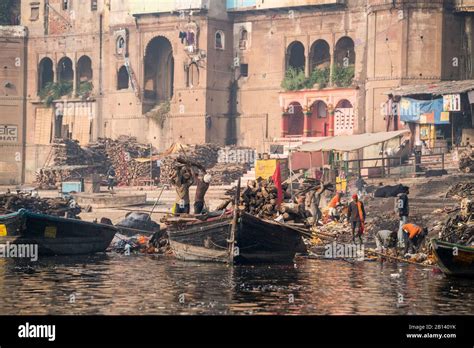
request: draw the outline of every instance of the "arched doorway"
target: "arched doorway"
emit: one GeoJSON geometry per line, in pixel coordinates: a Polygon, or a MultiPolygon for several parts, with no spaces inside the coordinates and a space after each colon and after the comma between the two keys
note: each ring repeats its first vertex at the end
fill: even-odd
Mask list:
{"type": "Polygon", "coordinates": [[[151,40],[146,49],[146,52],[144,60],[144,93],[145,99],[159,103],[171,99],[173,95],[174,83],[174,58],[171,44],[168,39],[160,36],[151,40]]]}
{"type": "Polygon", "coordinates": [[[311,109],[311,123],[312,127],[311,130],[312,136],[319,137],[325,137],[330,135],[329,133],[331,122],[329,115],[327,106],[325,102],[320,100],[321,101],[316,101],[312,104],[311,109]]]}
{"type": "Polygon", "coordinates": [[[343,99],[338,102],[334,111],[334,135],[352,135],[354,132],[355,119],[354,118],[354,109],[352,103],[345,99],[343,99]]]}
{"type": "Polygon", "coordinates": [[[288,47],[287,52],[287,64],[286,69],[292,68],[296,70],[300,70],[304,71],[305,69],[306,64],[305,59],[305,50],[304,46],[301,42],[297,41],[293,41],[288,47]]]}
{"type": "Polygon", "coordinates": [[[330,68],[331,57],[329,44],[324,40],[316,40],[311,47],[310,61],[310,65],[311,73],[315,68],[322,69],[330,68]]]}
{"type": "Polygon", "coordinates": [[[304,126],[304,118],[303,109],[300,103],[296,102],[292,102],[288,109],[288,133],[287,131],[288,136],[303,136],[304,126]]]}
{"type": "Polygon", "coordinates": [[[45,57],[40,62],[38,68],[38,93],[39,93],[50,83],[54,82],[54,80],[53,61],[49,58],[45,57]]]}

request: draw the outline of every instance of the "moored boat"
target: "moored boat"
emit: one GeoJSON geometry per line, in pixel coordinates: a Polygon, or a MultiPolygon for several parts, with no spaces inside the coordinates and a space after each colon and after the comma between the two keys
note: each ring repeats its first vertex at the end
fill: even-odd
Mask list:
{"type": "Polygon", "coordinates": [[[451,276],[474,277],[474,247],[460,245],[447,242],[436,239],[432,239],[431,242],[436,260],[439,267],[445,274],[451,276]]]}
{"type": "Polygon", "coordinates": [[[297,253],[305,253],[306,249],[301,234],[298,230],[287,225],[272,221],[264,220],[243,212],[239,217],[235,234],[235,239],[232,244],[232,217],[227,215],[210,221],[182,224],[176,224],[168,227],[170,246],[177,258],[188,261],[204,261],[234,263],[257,263],[292,262],[297,253]]]}
{"type": "Polygon", "coordinates": [[[0,216],[0,244],[37,244],[39,255],[65,255],[88,254],[100,252],[104,252],[110,244],[117,230],[114,226],[110,225],[89,222],[41,214],[33,213],[22,209],[16,213],[0,216]]]}

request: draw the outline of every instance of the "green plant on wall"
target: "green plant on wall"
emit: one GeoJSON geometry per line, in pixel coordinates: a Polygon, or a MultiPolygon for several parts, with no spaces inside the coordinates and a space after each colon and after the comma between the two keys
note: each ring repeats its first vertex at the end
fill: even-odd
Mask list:
{"type": "Polygon", "coordinates": [[[165,121],[170,112],[171,105],[169,100],[167,100],[163,102],[149,115],[154,119],[156,120],[160,127],[161,128],[165,127],[164,126],[165,121]]]}
{"type": "Polygon", "coordinates": [[[14,1],[12,0],[1,0],[0,3],[0,25],[9,25],[11,21],[12,11],[14,7],[14,1]]]}
{"type": "Polygon", "coordinates": [[[320,89],[323,88],[327,87],[330,77],[330,68],[328,67],[326,68],[321,68],[323,69],[315,68],[313,71],[307,83],[307,88],[313,88],[315,84],[318,84],[320,89]]]}
{"type": "Polygon", "coordinates": [[[321,69],[315,68],[311,74],[309,78],[305,77],[304,71],[295,69],[290,67],[287,71],[284,79],[281,86],[284,90],[291,91],[306,89],[310,89],[314,88],[315,84],[319,84],[319,88],[324,88],[329,84],[330,68],[325,68],[321,69]]]}
{"type": "Polygon", "coordinates": [[[355,72],[355,68],[354,65],[347,66],[347,67],[336,65],[333,70],[333,77],[332,79],[334,84],[339,87],[348,87],[352,85],[354,77],[355,72]]]}
{"type": "Polygon", "coordinates": [[[92,82],[88,81],[82,81],[84,82],[80,82],[78,89],[76,94],[77,94],[78,97],[85,98],[89,97],[93,89],[93,85],[92,82]]]}
{"type": "Polygon", "coordinates": [[[304,71],[300,69],[296,69],[292,67],[290,67],[286,72],[284,80],[282,82],[281,87],[286,90],[288,91],[292,91],[299,90],[306,88],[307,84],[307,80],[305,76],[304,71]]]}
{"type": "Polygon", "coordinates": [[[73,85],[71,81],[64,81],[60,82],[51,82],[46,84],[44,88],[40,91],[39,95],[41,100],[47,107],[51,106],[54,101],[62,97],[67,95],[71,95],[73,89],[73,85]]]}

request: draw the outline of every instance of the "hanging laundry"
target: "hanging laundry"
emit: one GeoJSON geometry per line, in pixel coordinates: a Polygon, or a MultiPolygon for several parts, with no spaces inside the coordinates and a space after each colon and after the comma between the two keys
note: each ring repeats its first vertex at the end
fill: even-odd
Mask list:
{"type": "Polygon", "coordinates": [[[187,36],[186,32],[184,32],[180,31],[179,34],[179,39],[180,39],[182,44],[184,44],[184,40],[188,37],[187,36]]]}
{"type": "Polygon", "coordinates": [[[195,36],[194,32],[187,32],[187,44],[190,46],[194,46],[195,42],[195,36]]]}

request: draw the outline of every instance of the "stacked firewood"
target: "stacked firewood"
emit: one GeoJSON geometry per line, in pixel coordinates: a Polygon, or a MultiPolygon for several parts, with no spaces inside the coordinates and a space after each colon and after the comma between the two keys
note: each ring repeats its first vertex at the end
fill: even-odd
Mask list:
{"type": "MultiPolygon", "coordinates": [[[[150,145],[138,143],[135,137],[121,136],[115,140],[104,138],[100,138],[97,144],[93,144],[88,147],[97,150],[104,151],[107,157],[107,163],[113,166],[116,173],[116,180],[118,185],[137,185],[141,179],[149,179],[157,175],[157,168],[156,161],[137,161],[137,159],[150,159],[150,145]]],[[[102,171],[107,172],[108,168],[107,166],[102,171]]]]}
{"type": "Polygon", "coordinates": [[[458,183],[450,187],[450,188],[446,194],[446,197],[465,198],[474,196],[474,184],[470,182],[467,182],[463,183],[458,183]]]}
{"type": "Polygon", "coordinates": [[[58,197],[54,198],[40,198],[30,194],[20,193],[16,194],[8,193],[0,195],[0,214],[6,214],[15,212],[21,209],[25,209],[35,213],[40,213],[50,215],[64,217],[67,212],[69,216],[76,216],[81,212],[81,208],[76,204],[75,204],[71,198],[62,198],[58,197]]]}
{"type": "MultiPolygon", "coordinates": [[[[241,204],[240,209],[252,215],[265,219],[275,219],[281,216],[284,221],[290,221],[299,223],[306,221],[306,216],[298,208],[295,200],[291,201],[291,194],[289,184],[285,183],[282,184],[283,203],[278,207],[278,190],[275,184],[270,180],[261,180],[249,182],[246,187],[241,189],[241,195],[240,200],[241,204]]],[[[318,190],[321,181],[309,179],[302,183],[298,189],[294,191],[294,197],[305,194],[313,190],[318,190]]],[[[236,189],[235,188],[225,192],[229,199],[218,208],[221,208],[231,203],[232,199],[235,195],[236,189]]],[[[331,190],[333,185],[327,183],[326,189],[331,190]]]]}
{"type": "Polygon", "coordinates": [[[464,172],[467,173],[474,171],[474,159],[473,152],[471,147],[468,147],[466,150],[462,151],[459,155],[459,169],[464,172]]]}
{"type": "Polygon", "coordinates": [[[219,163],[206,172],[212,175],[212,179],[211,184],[214,185],[229,185],[235,182],[239,178],[246,173],[249,169],[247,164],[235,164],[219,163]]]}
{"type": "Polygon", "coordinates": [[[53,151],[52,158],[55,166],[74,165],[90,165],[96,163],[101,163],[106,157],[102,155],[98,152],[92,151],[82,148],[76,140],[64,139],[56,139],[53,144],[53,151]]]}

